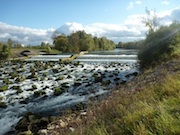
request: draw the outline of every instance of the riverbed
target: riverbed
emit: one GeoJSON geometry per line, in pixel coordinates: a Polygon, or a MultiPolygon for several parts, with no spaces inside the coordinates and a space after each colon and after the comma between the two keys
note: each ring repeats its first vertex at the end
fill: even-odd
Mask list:
{"type": "Polygon", "coordinates": [[[89,53],[84,55],[77,58],[73,62],[63,63],[59,62],[59,59],[71,56],[71,54],[51,55],[43,55],[35,56],[26,61],[21,61],[17,62],[13,61],[9,61],[1,64],[0,71],[0,86],[1,88],[0,97],[2,97],[1,101],[6,105],[0,108],[0,134],[3,134],[11,130],[13,130],[18,121],[22,118],[23,114],[27,112],[31,112],[42,115],[58,115],[62,113],[62,111],[75,105],[79,103],[87,103],[90,98],[97,97],[104,94],[108,94],[110,89],[111,89],[117,85],[122,85],[133,78],[139,74],[138,68],[137,51],[135,50],[129,50],[118,49],[110,51],[98,51],[89,53]],[[2,91],[2,87],[6,87],[6,89],[2,91]]]}

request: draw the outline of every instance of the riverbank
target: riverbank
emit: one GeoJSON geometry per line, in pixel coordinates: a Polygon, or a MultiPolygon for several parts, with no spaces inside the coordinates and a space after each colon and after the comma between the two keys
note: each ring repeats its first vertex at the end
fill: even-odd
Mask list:
{"type": "Polygon", "coordinates": [[[44,135],[48,134],[57,135],[64,135],[68,134],[83,135],[100,134],[98,135],[107,134],[119,134],[117,135],[126,134],[180,134],[180,129],[179,131],[180,123],[180,99],[180,74],[180,57],[161,64],[151,69],[145,71],[140,75],[128,83],[123,85],[120,85],[111,91],[111,95],[104,100],[96,102],[97,101],[90,102],[90,107],[84,110],[84,109],[75,113],[67,113],[61,117],[58,117],[49,124],[48,124],[47,128],[39,130],[38,134],[44,135]]]}

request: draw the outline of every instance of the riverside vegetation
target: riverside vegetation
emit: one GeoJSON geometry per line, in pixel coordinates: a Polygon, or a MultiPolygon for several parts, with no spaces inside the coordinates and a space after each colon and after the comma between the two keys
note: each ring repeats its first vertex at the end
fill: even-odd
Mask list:
{"type": "Polygon", "coordinates": [[[106,99],[99,102],[92,102],[91,106],[81,112],[66,115],[58,118],[48,125],[47,129],[41,130],[40,129],[39,134],[59,134],[88,135],[123,135],[127,134],[140,135],[152,135],[156,134],[165,135],[176,135],[180,134],[180,24],[176,22],[168,26],[163,26],[156,31],[148,34],[144,42],[145,46],[140,49],[139,54],[139,58],[142,70],[142,74],[135,78],[131,81],[125,85],[121,85],[112,91],[110,96],[106,99]]]}
{"type": "MultiPolygon", "coordinates": [[[[122,135],[126,134],[143,135],[151,135],[158,134],[169,135],[173,134],[176,135],[180,134],[180,80],[180,23],[175,22],[169,26],[162,26],[157,31],[149,33],[143,44],[140,48],[138,56],[142,70],[142,74],[135,78],[131,82],[118,86],[116,89],[112,90],[110,96],[100,102],[93,101],[88,108],[85,108],[80,105],[76,106],[80,111],[67,113],[63,116],[54,118],[54,117],[47,118],[36,116],[31,113],[26,114],[21,121],[27,121],[27,125],[23,125],[27,131],[21,134],[58,134],[92,135],[122,135]]],[[[16,127],[17,129],[21,129],[20,122],[16,127]]],[[[2,106],[5,107],[7,106],[1,101],[2,106]]],[[[0,89],[3,91],[7,89],[6,87],[0,89]]],[[[17,90],[18,94],[22,90],[17,90]]],[[[33,89],[37,89],[35,85],[33,89]]],[[[37,95],[41,94],[43,93],[37,93],[37,95]]],[[[58,94],[58,89],[56,90],[58,94]]]]}
{"type": "Polygon", "coordinates": [[[29,46],[24,47],[20,44],[10,39],[9,38],[7,42],[0,42],[0,60],[6,60],[10,58],[14,58],[22,56],[19,54],[24,50],[31,52],[31,55],[37,55],[42,53],[43,52],[47,54],[51,54],[70,53],[78,53],[82,51],[89,51],[108,50],[112,50],[116,48],[116,44],[111,40],[110,40],[105,37],[97,38],[99,37],[94,37],[90,34],[88,34],[83,31],[78,31],[68,36],[54,32],[53,37],[52,35],[53,45],[46,43],[42,42],[41,45],[29,46]]]}

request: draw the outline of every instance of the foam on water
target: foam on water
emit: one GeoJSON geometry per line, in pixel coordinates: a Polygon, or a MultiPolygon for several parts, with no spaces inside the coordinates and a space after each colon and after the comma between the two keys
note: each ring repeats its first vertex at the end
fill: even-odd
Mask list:
{"type": "Polygon", "coordinates": [[[104,62],[108,63],[106,62],[111,63],[112,62],[125,63],[136,63],[139,61],[135,60],[131,60],[133,59],[128,60],[127,58],[127,60],[121,59],[120,60],[116,59],[110,59],[112,60],[106,59],[92,59],[88,58],[90,59],[76,59],[73,61],[87,62],[94,63],[92,62],[97,62],[106,63],[104,62]]]}
{"type": "MultiPolygon", "coordinates": [[[[138,61],[134,59],[135,55],[129,56],[128,55],[129,59],[119,59],[121,60],[115,59],[89,59],[89,57],[95,57],[94,54],[87,56],[83,55],[88,59],[77,59],[74,61],[85,61],[85,63],[80,63],[80,65],[76,66],[72,64],[66,65],[60,65],[57,61],[54,66],[49,69],[42,70],[37,73],[38,77],[41,77],[43,73],[49,73],[43,80],[37,79],[39,80],[27,79],[22,82],[10,84],[8,90],[4,91],[5,92],[0,92],[0,96],[4,98],[2,101],[9,105],[4,109],[0,108],[0,134],[4,134],[14,128],[17,123],[24,113],[28,111],[37,113],[45,115],[57,115],[66,108],[71,107],[71,106],[81,102],[86,102],[89,98],[104,94],[108,92],[108,89],[114,87],[116,82],[114,81],[115,77],[113,74],[115,73],[117,78],[119,78],[122,80],[126,80],[131,79],[131,77],[127,79],[125,76],[130,73],[137,72],[137,68],[132,65],[138,61]],[[65,82],[69,87],[66,92],[59,96],[53,96],[54,88],[59,87],[65,82]],[[95,83],[93,75],[98,74],[104,74],[106,78],[103,78],[104,81],[109,80],[112,82],[107,86],[102,86],[101,82],[95,83]],[[41,96],[37,98],[33,96],[35,91],[40,91],[38,90],[42,90],[46,92],[46,97],[41,96]],[[11,87],[16,85],[20,86],[23,92],[16,95],[16,90],[12,90],[11,87]],[[51,68],[59,69],[59,73],[53,73],[51,68]],[[64,80],[55,80],[60,76],[64,76],[64,80]],[[38,89],[32,90],[32,85],[36,85],[38,89]],[[25,100],[27,102],[22,104],[20,102],[25,100]],[[75,86],[74,83],[79,83],[79,86],[75,86]],[[109,62],[116,62],[113,64],[109,62]],[[70,75],[70,78],[66,77],[70,75]],[[43,88],[48,87],[45,89],[43,88]]],[[[28,76],[30,75],[30,67],[35,63],[31,62],[23,66],[25,70],[23,75],[28,76]]],[[[4,66],[4,67],[0,69],[0,73],[6,69],[11,70],[12,67],[8,66],[4,66]]],[[[126,55],[112,55],[120,58],[126,55]]],[[[2,79],[0,79],[0,86],[4,85],[2,79]]],[[[44,56],[38,56],[37,59],[44,58],[44,56]]],[[[9,76],[4,74],[0,78],[9,76]]],[[[111,57],[111,55],[107,55],[106,58],[111,57]]],[[[56,56],[47,56],[53,58],[56,56]]],[[[66,57],[65,55],[61,57],[66,57]]],[[[58,59],[60,58],[58,55],[58,59]]]]}
{"type": "Polygon", "coordinates": [[[84,58],[82,57],[86,58],[90,58],[88,57],[92,58],[90,57],[98,59],[99,58],[110,58],[108,59],[115,58],[122,58],[126,57],[133,58],[137,58],[137,55],[105,55],[91,54],[86,54],[82,56],[79,56],[79,58],[84,58]]]}

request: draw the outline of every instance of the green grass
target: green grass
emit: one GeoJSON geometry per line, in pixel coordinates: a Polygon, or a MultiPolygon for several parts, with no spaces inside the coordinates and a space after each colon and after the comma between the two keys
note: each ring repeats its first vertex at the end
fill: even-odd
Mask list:
{"type": "Polygon", "coordinates": [[[81,125],[77,131],[72,134],[99,135],[156,135],[154,134],[163,135],[170,135],[174,134],[175,135],[180,134],[180,75],[176,75],[174,76],[167,76],[166,80],[163,83],[150,86],[146,86],[142,91],[135,93],[131,93],[120,91],[112,96],[111,98],[106,101],[104,101],[100,104],[92,106],[87,116],[87,120],[86,124],[81,125]]]}

